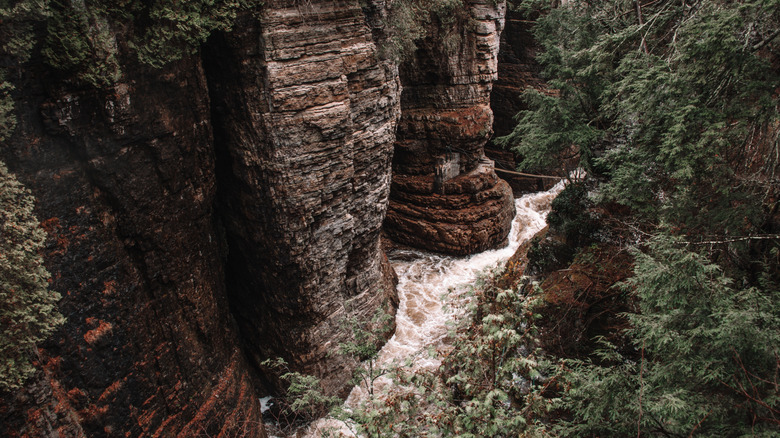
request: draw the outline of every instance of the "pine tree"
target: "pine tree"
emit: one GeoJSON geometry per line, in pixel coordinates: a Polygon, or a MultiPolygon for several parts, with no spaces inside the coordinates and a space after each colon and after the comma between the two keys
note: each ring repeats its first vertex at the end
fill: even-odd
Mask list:
{"type": "Polygon", "coordinates": [[[600,192],[604,198],[626,204],[650,219],[662,219],[704,232],[745,232],[760,221],[761,199],[767,196],[766,183],[744,171],[752,165],[742,153],[762,141],[772,141],[765,136],[778,122],[778,95],[775,90],[780,76],[764,49],[776,50],[780,25],[780,0],[713,1],[684,2],[664,0],[641,5],[632,1],[574,1],[546,13],[539,21],[534,33],[545,51],[540,57],[551,92],[528,91],[525,96],[530,109],[518,115],[520,121],[513,133],[499,140],[525,158],[520,165],[530,169],[554,165],[563,151],[579,150],[582,167],[603,180],[600,192]],[[743,206],[739,212],[732,205],[743,206]]]}
{"type": "MultiPolygon", "coordinates": [[[[703,436],[777,435],[780,424],[778,389],[780,330],[778,240],[777,200],[780,195],[776,182],[780,96],[777,92],[780,37],[780,0],[706,1],[571,1],[560,7],[545,11],[534,32],[545,51],[541,58],[551,91],[527,93],[529,110],[520,114],[517,129],[502,141],[522,155],[526,166],[550,166],[563,151],[578,150],[595,188],[589,194],[591,201],[613,201],[627,206],[636,233],[628,237],[635,242],[636,265],[633,275],[623,286],[637,301],[640,311],[628,316],[632,327],[626,331],[631,345],[612,346],[606,343],[586,361],[568,361],[564,373],[557,431],[568,436],[703,436]]],[[[524,3],[538,9],[541,2],[530,2],[524,3]]]]}
{"type": "Polygon", "coordinates": [[[558,431],[567,436],[595,435],[600,436],[689,436],[697,434],[705,436],[770,436],[780,431],[780,395],[778,377],[780,369],[780,307],[776,305],[780,292],[776,284],[766,284],[764,289],[737,286],[721,269],[699,253],[687,250],[679,238],[660,236],[650,242],[649,253],[638,253],[634,276],[622,286],[636,293],[642,312],[629,316],[633,327],[628,331],[638,354],[629,358],[607,342],[591,361],[572,361],[570,370],[564,374],[567,387],[562,404],[573,416],[573,420],[559,423],[558,431]]]}
{"type": "Polygon", "coordinates": [[[48,289],[49,274],[39,252],[44,245],[45,235],[33,213],[34,197],[0,162],[0,328],[0,390],[17,389],[34,370],[30,362],[35,346],[55,330],[64,320],[55,307],[60,295],[48,289]]]}

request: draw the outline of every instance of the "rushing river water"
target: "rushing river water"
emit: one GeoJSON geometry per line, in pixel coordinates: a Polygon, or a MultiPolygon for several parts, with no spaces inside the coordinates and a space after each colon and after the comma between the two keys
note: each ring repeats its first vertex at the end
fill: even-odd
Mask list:
{"type": "MultiPolygon", "coordinates": [[[[412,250],[397,250],[389,254],[390,261],[399,278],[398,291],[400,303],[396,318],[396,332],[379,353],[378,364],[411,362],[411,369],[434,368],[441,363],[426,353],[428,349],[444,347],[449,328],[448,321],[456,321],[464,316],[464,305],[468,298],[467,289],[485,269],[505,262],[521,244],[531,238],[546,225],[545,219],[552,201],[565,186],[562,181],[548,191],[529,194],[515,200],[516,214],[512,224],[508,245],[502,248],[460,258],[412,250]]],[[[312,425],[306,437],[318,437],[320,428],[339,428],[336,422],[324,419],[312,425]]],[[[354,388],[346,402],[348,406],[353,406],[366,396],[365,389],[359,386],[354,388]]],[[[391,382],[386,380],[377,382],[377,389],[391,382]]]]}

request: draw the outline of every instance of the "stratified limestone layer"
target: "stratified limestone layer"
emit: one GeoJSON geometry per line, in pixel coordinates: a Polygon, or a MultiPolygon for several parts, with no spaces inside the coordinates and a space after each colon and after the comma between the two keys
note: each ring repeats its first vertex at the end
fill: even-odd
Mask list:
{"type": "Polygon", "coordinates": [[[458,255],[468,254],[504,244],[514,215],[514,206],[510,187],[496,176],[491,166],[480,164],[485,144],[492,134],[493,114],[489,106],[492,83],[497,78],[497,60],[500,34],[504,24],[505,3],[491,0],[466,0],[466,7],[455,20],[456,29],[444,29],[440,26],[432,26],[426,39],[420,42],[414,58],[401,66],[402,92],[402,117],[399,125],[393,163],[393,185],[385,228],[389,236],[397,241],[420,248],[458,255]],[[448,182],[435,181],[437,163],[454,153],[458,156],[459,175],[448,182]]]}
{"type": "Polygon", "coordinates": [[[393,312],[396,302],[393,274],[379,246],[379,232],[387,204],[394,130],[400,112],[398,70],[376,58],[371,31],[357,2],[267,1],[262,9],[245,15],[232,33],[214,35],[201,56],[191,56],[158,70],[139,64],[127,49],[126,28],[114,29],[123,75],[109,90],[95,90],[33,61],[24,67],[24,74],[13,74],[19,127],[0,150],[0,156],[38,198],[37,215],[50,237],[44,258],[53,277],[51,287],[63,296],[58,308],[68,321],[40,350],[38,373],[21,391],[0,398],[0,436],[88,437],[264,437],[252,364],[280,355],[298,369],[325,377],[326,390],[336,393],[347,386],[354,363],[334,354],[338,342],[352,335],[338,320],[349,315],[366,322],[378,311],[393,312]]]}
{"type": "Polygon", "coordinates": [[[247,15],[234,32],[212,42],[205,55],[214,110],[221,206],[230,251],[228,278],[230,299],[250,358],[258,367],[265,358],[283,357],[297,370],[321,376],[327,392],[346,391],[355,362],[336,353],[338,343],[352,336],[344,319],[353,316],[368,322],[377,311],[394,313],[397,302],[393,275],[379,245],[379,236],[388,201],[392,147],[400,110],[398,73],[394,65],[379,59],[370,26],[358,2],[325,0],[308,2],[268,1],[259,22],[247,15]]]}

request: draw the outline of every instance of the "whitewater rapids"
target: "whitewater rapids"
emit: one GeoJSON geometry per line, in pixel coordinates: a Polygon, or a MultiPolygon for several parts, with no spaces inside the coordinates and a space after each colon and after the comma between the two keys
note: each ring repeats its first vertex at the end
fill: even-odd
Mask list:
{"type": "MultiPolygon", "coordinates": [[[[503,263],[525,242],[530,239],[545,226],[552,200],[563,190],[565,182],[561,181],[549,190],[525,195],[515,200],[516,211],[506,247],[459,258],[415,250],[395,250],[387,255],[399,278],[398,291],[400,302],[396,317],[396,332],[380,351],[378,358],[379,366],[386,366],[394,362],[401,364],[410,363],[409,370],[434,369],[440,365],[440,361],[426,352],[446,346],[447,336],[451,323],[465,317],[465,305],[469,298],[466,292],[482,272],[503,263]]],[[[332,419],[322,419],[312,425],[305,436],[313,438],[321,436],[320,430],[339,428],[344,436],[351,436],[348,430],[332,419]]],[[[356,386],[345,403],[349,406],[356,406],[368,395],[364,387],[356,386]]],[[[375,385],[375,391],[381,391],[383,386],[392,383],[387,379],[379,379],[375,385]]]]}

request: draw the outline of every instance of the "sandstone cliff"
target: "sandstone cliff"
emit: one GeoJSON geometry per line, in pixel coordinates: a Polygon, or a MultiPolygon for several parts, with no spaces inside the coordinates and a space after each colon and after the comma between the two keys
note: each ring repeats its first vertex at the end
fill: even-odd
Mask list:
{"type": "Polygon", "coordinates": [[[113,33],[123,74],[112,88],[98,91],[47,67],[36,56],[13,77],[19,126],[0,150],[0,156],[38,198],[37,214],[50,236],[45,262],[53,275],[52,287],[63,295],[59,308],[68,321],[40,350],[39,373],[17,394],[4,396],[0,404],[0,436],[263,436],[257,386],[264,378],[253,365],[264,358],[282,354],[300,369],[325,376],[329,392],[342,391],[353,363],[326,354],[345,333],[338,330],[338,319],[347,314],[366,320],[378,309],[393,312],[396,300],[392,274],[379,246],[379,232],[387,202],[394,128],[399,114],[397,71],[375,56],[376,47],[364,12],[352,2],[311,1],[305,11],[292,1],[267,1],[260,14],[247,14],[230,34],[214,35],[202,53],[157,69],[143,66],[130,54],[121,25],[113,33]]]}
{"type": "Polygon", "coordinates": [[[313,1],[302,6],[295,0],[268,2],[260,23],[248,17],[236,26],[238,30],[210,44],[207,65],[212,89],[220,187],[220,201],[230,252],[228,259],[228,291],[249,357],[256,366],[267,357],[281,356],[301,370],[325,377],[324,386],[329,392],[345,390],[354,365],[335,354],[338,342],[348,336],[340,322],[352,314],[369,321],[377,309],[394,314],[397,303],[393,274],[379,245],[379,234],[387,203],[394,132],[400,112],[398,70],[388,61],[380,61],[365,16],[356,2],[313,1]]]}
{"type": "Polygon", "coordinates": [[[385,227],[390,237],[405,244],[436,251],[454,254],[468,254],[504,244],[515,212],[510,187],[495,175],[489,162],[483,160],[485,144],[492,134],[493,115],[489,104],[492,83],[496,78],[500,34],[503,28],[506,4],[491,0],[467,0],[452,24],[433,23],[428,35],[420,44],[414,58],[400,65],[403,86],[402,108],[393,163],[393,182],[389,209],[385,227]]]}
{"type": "Polygon", "coordinates": [[[394,313],[397,303],[393,273],[380,246],[380,231],[387,212],[386,231],[396,240],[439,251],[463,255],[504,243],[513,214],[512,190],[496,176],[482,150],[492,131],[493,116],[489,104],[505,10],[504,2],[469,0],[452,23],[434,23],[413,59],[398,67],[377,55],[385,1],[268,0],[260,9],[242,12],[231,32],[213,34],[197,53],[157,69],[139,63],[128,40],[129,26],[112,24],[105,47],[115,51],[122,74],[113,86],[99,90],[80,81],[75,71],[53,71],[38,55],[11,74],[19,126],[0,149],[0,158],[38,197],[37,215],[50,236],[45,258],[67,322],[38,352],[37,373],[22,391],[0,398],[0,434],[6,436],[264,436],[258,397],[279,386],[260,362],[281,355],[297,370],[322,376],[327,393],[343,393],[355,363],[334,353],[338,342],[349,336],[340,320],[350,316],[366,322],[377,312],[394,313]]]}

